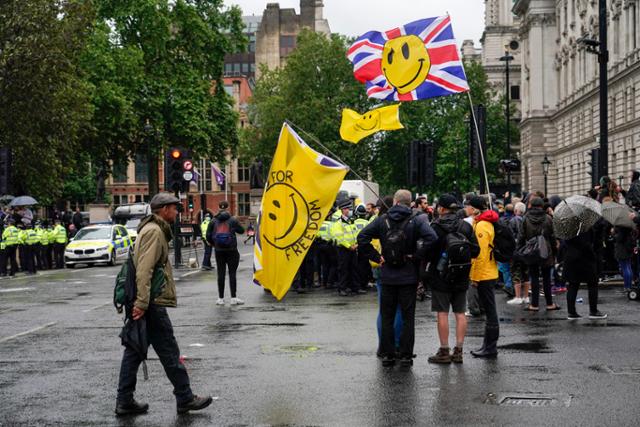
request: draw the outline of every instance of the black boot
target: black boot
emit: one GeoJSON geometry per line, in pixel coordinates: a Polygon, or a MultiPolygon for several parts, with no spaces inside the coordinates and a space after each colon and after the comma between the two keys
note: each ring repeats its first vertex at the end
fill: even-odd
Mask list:
{"type": "Polygon", "coordinates": [[[476,351],[472,351],[471,353],[474,357],[485,358],[495,358],[497,355],[497,344],[499,336],[499,326],[487,326],[485,329],[485,333],[483,345],[481,349],[476,351]]]}
{"type": "Polygon", "coordinates": [[[139,414],[148,413],[149,405],[145,403],[140,403],[134,400],[130,402],[125,403],[117,402],[116,406],[115,413],[120,416],[127,415],[135,415],[139,414]]]}

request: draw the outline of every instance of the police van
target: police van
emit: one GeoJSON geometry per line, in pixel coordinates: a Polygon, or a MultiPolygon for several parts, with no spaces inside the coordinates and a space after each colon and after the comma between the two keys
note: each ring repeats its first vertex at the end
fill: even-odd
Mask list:
{"type": "Polygon", "coordinates": [[[151,209],[149,203],[137,203],[133,204],[129,204],[118,206],[114,211],[112,217],[114,223],[122,225],[126,228],[133,242],[135,242],[137,235],[137,228],[140,222],[140,220],[146,216],[151,214],[151,209]]]}

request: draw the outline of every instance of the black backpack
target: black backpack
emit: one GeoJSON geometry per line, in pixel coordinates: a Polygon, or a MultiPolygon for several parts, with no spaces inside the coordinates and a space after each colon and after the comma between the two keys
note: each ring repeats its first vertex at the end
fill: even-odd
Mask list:
{"type": "Polygon", "coordinates": [[[415,215],[412,214],[401,222],[395,222],[390,220],[386,214],[384,217],[384,222],[387,229],[382,246],[382,255],[386,263],[395,267],[400,267],[406,264],[407,258],[407,245],[408,237],[405,231],[408,225],[415,215]]]}
{"type": "Polygon", "coordinates": [[[496,261],[503,263],[510,262],[513,258],[516,247],[516,243],[515,238],[509,226],[501,220],[493,224],[494,228],[494,239],[493,244],[491,247],[493,256],[496,261]]]}
{"type": "Polygon", "coordinates": [[[458,231],[452,232],[445,235],[443,240],[444,242],[442,255],[437,265],[437,270],[442,280],[447,284],[454,285],[468,282],[471,268],[471,261],[473,257],[473,246],[465,234],[461,232],[459,227],[458,231]]]}

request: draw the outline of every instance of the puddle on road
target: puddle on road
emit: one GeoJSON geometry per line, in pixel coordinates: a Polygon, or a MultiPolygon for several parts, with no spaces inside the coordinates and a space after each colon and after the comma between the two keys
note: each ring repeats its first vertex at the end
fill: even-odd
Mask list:
{"type": "Polygon", "coordinates": [[[498,346],[498,350],[504,350],[509,351],[531,353],[555,353],[545,342],[541,341],[530,341],[528,342],[523,342],[507,344],[498,346]]]}

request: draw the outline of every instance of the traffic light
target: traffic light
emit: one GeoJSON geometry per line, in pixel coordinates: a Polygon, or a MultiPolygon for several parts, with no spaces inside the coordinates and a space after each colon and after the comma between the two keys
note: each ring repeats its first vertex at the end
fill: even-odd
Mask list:
{"type": "Polygon", "coordinates": [[[194,197],[191,195],[189,195],[188,198],[188,208],[189,212],[193,212],[194,208],[194,197]]]}
{"type": "Polygon", "coordinates": [[[415,141],[410,143],[408,153],[407,163],[408,181],[410,186],[421,188],[427,187],[433,185],[435,180],[435,153],[433,141],[423,142],[415,141]]]}
{"type": "Polygon", "coordinates": [[[595,148],[597,149],[593,149],[588,153],[591,158],[588,162],[590,166],[590,171],[588,172],[591,177],[591,186],[594,187],[599,185],[599,178],[598,174],[599,170],[600,154],[600,148],[595,148]]]}
{"type": "Polygon", "coordinates": [[[165,190],[173,192],[187,192],[189,187],[189,183],[193,178],[193,163],[190,151],[182,148],[172,148],[167,152],[165,166],[165,190]]]}

